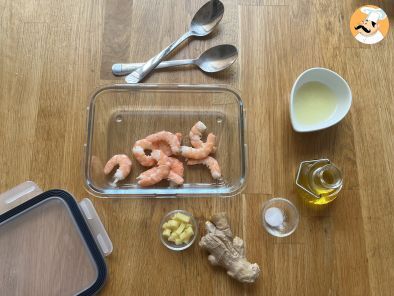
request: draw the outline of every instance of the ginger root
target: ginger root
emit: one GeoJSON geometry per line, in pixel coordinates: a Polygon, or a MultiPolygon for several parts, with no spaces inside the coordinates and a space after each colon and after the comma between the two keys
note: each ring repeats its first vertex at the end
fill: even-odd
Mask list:
{"type": "Polygon", "coordinates": [[[208,257],[209,262],[214,266],[218,265],[223,267],[227,270],[227,274],[231,277],[243,283],[254,283],[260,273],[260,269],[258,264],[248,262],[245,256],[244,243],[242,239],[236,236],[234,238],[228,222],[226,213],[218,213],[213,216],[211,220],[205,223],[207,234],[201,238],[199,245],[210,253],[208,257]]]}

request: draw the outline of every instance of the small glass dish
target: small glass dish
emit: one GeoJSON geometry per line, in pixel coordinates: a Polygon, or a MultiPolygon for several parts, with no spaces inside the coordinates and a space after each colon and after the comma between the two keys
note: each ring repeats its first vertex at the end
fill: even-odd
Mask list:
{"type": "Polygon", "coordinates": [[[193,244],[196,239],[198,235],[198,225],[192,214],[186,211],[182,210],[174,210],[172,211],[167,213],[163,218],[160,223],[159,230],[159,235],[160,239],[164,246],[165,246],[169,249],[175,251],[180,251],[184,250],[188,248],[193,244]],[[163,230],[162,228],[163,224],[170,220],[172,216],[176,214],[177,213],[181,213],[189,217],[190,217],[190,223],[192,226],[194,234],[193,236],[187,244],[176,245],[174,242],[169,241],[164,237],[163,236],[163,230]]]}
{"type": "Polygon", "coordinates": [[[288,200],[284,198],[272,198],[264,203],[262,214],[262,223],[267,232],[272,235],[278,237],[285,237],[291,235],[296,229],[298,225],[299,221],[299,214],[297,208],[288,200]]]}
{"type": "Polygon", "coordinates": [[[123,84],[104,86],[95,91],[92,95],[88,109],[87,130],[87,137],[85,145],[85,160],[84,171],[86,188],[92,194],[99,197],[125,197],[129,198],[142,197],[194,197],[233,196],[240,193],[246,185],[247,161],[247,146],[244,133],[245,125],[244,112],[242,99],[236,91],[226,86],[212,85],[144,84],[123,84]],[[165,180],[151,187],[142,187],[137,184],[137,176],[147,169],[136,161],[132,153],[132,147],[137,140],[142,139],[151,134],[164,130],[172,132],[179,132],[183,134],[183,145],[191,145],[188,136],[191,127],[200,120],[207,125],[207,133],[213,132],[217,138],[217,149],[214,156],[221,166],[222,178],[218,180],[213,180],[209,171],[204,165],[185,166],[184,185],[177,187],[171,187],[165,180]],[[106,162],[115,154],[125,154],[129,156],[133,163],[132,171],[126,179],[121,181],[114,188],[112,175],[106,176],[103,171],[106,162]]]}

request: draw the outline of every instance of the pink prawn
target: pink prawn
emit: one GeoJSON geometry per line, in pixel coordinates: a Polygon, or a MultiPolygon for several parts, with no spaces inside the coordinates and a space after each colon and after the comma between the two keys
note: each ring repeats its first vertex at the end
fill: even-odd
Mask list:
{"type": "Polygon", "coordinates": [[[217,179],[216,180],[221,178],[221,170],[219,165],[216,159],[212,157],[208,156],[207,158],[199,160],[188,160],[187,165],[193,165],[202,164],[206,166],[210,169],[211,173],[213,179],[217,179]]]}
{"type": "Polygon", "coordinates": [[[183,176],[184,174],[184,167],[182,162],[175,158],[169,157],[171,164],[170,172],[167,179],[171,182],[177,185],[182,185],[184,182],[183,176]]]}
{"type": "Polygon", "coordinates": [[[119,181],[123,180],[129,175],[131,171],[132,163],[130,159],[127,155],[123,154],[117,154],[112,157],[106,164],[103,170],[104,170],[104,174],[108,175],[116,166],[119,166],[114,175],[114,180],[113,184],[115,184],[119,181]]]}
{"type": "Polygon", "coordinates": [[[150,169],[142,173],[137,177],[138,183],[140,186],[144,186],[144,187],[153,185],[168,177],[170,173],[171,167],[171,161],[170,161],[168,156],[165,155],[162,151],[158,150],[154,150],[151,154],[152,158],[154,158],[157,162],[158,166],[150,169]]]}
{"type": "Polygon", "coordinates": [[[161,141],[166,142],[170,147],[173,155],[174,154],[178,154],[180,150],[180,142],[181,142],[177,135],[174,134],[167,131],[162,131],[157,133],[149,135],[144,139],[152,143],[161,142],[161,141]]]}
{"type": "Polygon", "coordinates": [[[199,121],[191,128],[191,129],[189,133],[189,138],[192,146],[196,148],[199,148],[203,146],[203,143],[201,139],[203,134],[207,128],[205,124],[203,122],[199,121]]]}
{"type": "Polygon", "coordinates": [[[215,151],[216,136],[214,134],[210,133],[209,135],[208,133],[207,141],[200,146],[202,147],[196,148],[185,146],[181,146],[181,155],[186,158],[200,160],[200,159],[204,159],[210,154],[215,151]]]}
{"type": "MultiPolygon", "coordinates": [[[[169,146],[167,142],[163,141],[157,141],[159,142],[154,142],[152,143],[154,151],[155,150],[160,150],[164,152],[167,156],[169,156],[173,155],[173,153],[170,146],[169,146]]],[[[183,134],[179,133],[174,134],[176,135],[180,143],[182,139],[182,135],[183,134]]]]}
{"type": "Polygon", "coordinates": [[[144,150],[149,150],[153,151],[155,147],[154,146],[151,142],[145,139],[142,139],[137,141],[134,145],[132,149],[132,152],[135,157],[139,163],[143,166],[150,167],[155,165],[156,161],[151,155],[147,155],[144,150]]]}

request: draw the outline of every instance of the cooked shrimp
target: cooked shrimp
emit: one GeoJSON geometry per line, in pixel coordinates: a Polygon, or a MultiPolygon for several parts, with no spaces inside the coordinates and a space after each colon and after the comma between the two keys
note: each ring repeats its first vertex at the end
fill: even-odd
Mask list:
{"type": "Polygon", "coordinates": [[[153,146],[152,146],[154,150],[159,150],[164,151],[162,152],[168,156],[169,156],[173,154],[171,148],[167,143],[163,141],[159,141],[159,142],[152,143],[153,146]]]}
{"type": "Polygon", "coordinates": [[[202,137],[202,135],[207,128],[205,124],[203,122],[199,121],[190,129],[189,136],[191,144],[193,147],[198,148],[202,147],[203,143],[201,139],[202,137]]]}
{"type": "Polygon", "coordinates": [[[180,133],[175,133],[176,136],[180,144],[182,141],[182,134],[180,133]]]}
{"type": "Polygon", "coordinates": [[[104,174],[108,175],[116,166],[119,166],[114,175],[114,180],[113,184],[115,184],[119,181],[123,180],[129,175],[131,171],[132,163],[130,159],[127,155],[123,154],[117,154],[119,155],[114,155],[106,164],[104,168],[104,174]]]}
{"type": "MultiPolygon", "coordinates": [[[[161,141],[157,141],[159,142],[153,142],[153,149],[156,150],[160,150],[164,152],[167,156],[171,156],[173,153],[170,146],[166,143],[168,142],[161,141]]],[[[181,142],[182,136],[182,135],[183,134],[179,133],[174,134],[176,135],[179,141],[180,142],[181,142]]]]}
{"type": "Polygon", "coordinates": [[[139,185],[144,186],[150,186],[155,184],[168,177],[171,167],[171,163],[168,156],[165,155],[162,151],[158,150],[154,150],[151,154],[152,158],[156,160],[158,165],[158,166],[150,169],[144,172],[137,177],[138,183],[139,185]]]}
{"type": "Polygon", "coordinates": [[[158,150],[153,150],[151,154],[152,158],[154,158],[157,162],[158,167],[166,165],[165,166],[171,167],[171,161],[169,157],[165,155],[162,151],[158,150]]]}
{"type": "MultiPolygon", "coordinates": [[[[201,140],[203,132],[207,129],[207,128],[203,122],[199,121],[194,125],[189,133],[189,136],[191,144],[194,148],[200,148],[203,146],[204,142],[201,140]]],[[[211,153],[215,153],[217,148],[216,146],[213,146],[212,151],[211,153]]]]}
{"type": "Polygon", "coordinates": [[[144,138],[152,143],[163,141],[167,143],[171,148],[172,153],[174,154],[178,154],[180,149],[180,141],[177,135],[174,134],[166,131],[162,131],[148,136],[144,138]]]}
{"type": "Polygon", "coordinates": [[[171,157],[169,157],[171,164],[170,172],[167,179],[172,183],[173,183],[176,185],[182,185],[184,182],[183,176],[184,172],[184,167],[182,162],[175,158],[171,157]]]}
{"type": "Polygon", "coordinates": [[[208,156],[207,158],[200,160],[188,160],[187,165],[192,165],[203,164],[207,166],[210,169],[211,173],[213,179],[219,179],[221,176],[221,170],[219,165],[216,159],[212,157],[208,156]]]}
{"type": "Polygon", "coordinates": [[[184,181],[183,177],[175,173],[173,172],[175,171],[170,171],[170,172],[167,178],[170,182],[176,185],[181,185],[185,182],[184,181]]]}
{"type": "Polygon", "coordinates": [[[149,150],[153,151],[156,146],[154,148],[154,145],[149,141],[145,139],[142,139],[137,141],[134,145],[132,150],[133,154],[139,163],[143,166],[150,167],[155,165],[156,164],[156,160],[151,157],[153,156],[145,154],[145,150],[149,150]]]}
{"type": "Polygon", "coordinates": [[[171,157],[169,157],[169,161],[171,162],[171,171],[180,176],[183,177],[184,173],[184,168],[183,163],[179,160],[175,158],[171,157]]]}
{"type": "Polygon", "coordinates": [[[204,159],[211,153],[215,151],[215,147],[216,137],[214,134],[210,133],[207,138],[207,142],[203,143],[201,147],[197,148],[190,147],[186,146],[181,146],[181,155],[187,158],[200,160],[198,159],[204,159]]]}

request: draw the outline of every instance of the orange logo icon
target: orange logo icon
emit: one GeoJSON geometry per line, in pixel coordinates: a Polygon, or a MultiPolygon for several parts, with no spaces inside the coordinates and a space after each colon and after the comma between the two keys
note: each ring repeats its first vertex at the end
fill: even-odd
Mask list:
{"type": "Polygon", "coordinates": [[[352,16],[350,22],[350,29],[355,39],[362,43],[367,44],[374,44],[379,42],[384,39],[388,32],[389,28],[389,21],[387,16],[385,12],[380,8],[376,6],[370,5],[365,5],[356,10],[352,16]]]}

